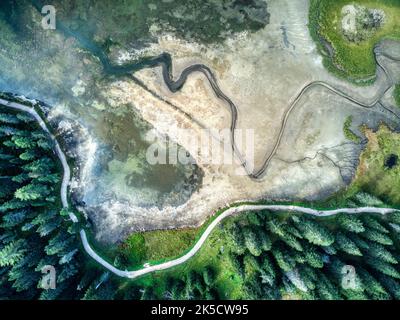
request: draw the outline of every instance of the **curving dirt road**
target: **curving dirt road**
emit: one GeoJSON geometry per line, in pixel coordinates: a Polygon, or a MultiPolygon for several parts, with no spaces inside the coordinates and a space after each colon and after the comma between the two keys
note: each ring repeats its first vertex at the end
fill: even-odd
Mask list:
{"type": "Polygon", "coordinates": [[[368,213],[376,213],[385,214],[394,212],[399,210],[388,208],[377,208],[373,207],[353,208],[348,208],[325,211],[321,211],[303,207],[286,205],[243,205],[236,207],[230,208],[222,213],[210,224],[196,243],[191,249],[191,250],[184,255],[176,259],[170,261],[134,271],[122,271],[118,270],[118,275],[133,279],[152,272],[168,269],[186,262],[196,254],[214,229],[221,221],[230,216],[243,212],[262,210],[279,211],[287,211],[300,212],[316,216],[325,217],[334,215],[340,213],[354,214],[363,212],[368,213]]]}
{"type": "MultiPolygon", "coordinates": [[[[87,254],[108,270],[118,276],[133,279],[152,272],[168,269],[186,262],[196,254],[214,229],[221,221],[230,216],[243,212],[262,210],[300,212],[306,214],[322,217],[332,216],[341,213],[353,214],[360,213],[375,213],[386,214],[399,211],[391,208],[364,207],[358,208],[346,208],[331,210],[317,210],[305,207],[286,205],[243,205],[227,209],[213,220],[190,251],[176,259],[159,264],[146,267],[136,271],[121,270],[115,267],[105,260],[94,251],[88,242],[86,233],[84,229],[80,229],[80,235],[83,246],[87,254]]],[[[60,194],[63,208],[69,209],[68,198],[68,186],[71,178],[70,169],[66,157],[54,135],[51,133],[46,124],[35,109],[16,102],[11,102],[0,98],[0,105],[28,113],[37,121],[39,125],[49,136],[54,144],[54,150],[61,162],[63,167],[63,176],[60,194]]],[[[70,219],[74,224],[79,221],[76,215],[72,212],[68,211],[70,219]]]]}

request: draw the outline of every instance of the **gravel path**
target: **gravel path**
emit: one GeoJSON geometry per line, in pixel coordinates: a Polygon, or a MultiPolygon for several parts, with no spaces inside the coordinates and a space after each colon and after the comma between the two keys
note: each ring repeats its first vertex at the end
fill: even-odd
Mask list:
{"type": "MultiPolygon", "coordinates": [[[[243,212],[262,210],[300,212],[306,214],[323,217],[331,216],[340,213],[354,214],[363,212],[366,213],[379,213],[383,215],[389,213],[399,211],[391,208],[363,207],[359,208],[346,208],[331,210],[317,210],[304,207],[288,205],[242,205],[235,207],[229,208],[213,220],[196,243],[189,252],[176,259],[159,264],[146,267],[133,271],[122,270],[118,269],[105,260],[95,252],[88,242],[86,233],[84,229],[80,229],[80,235],[83,246],[87,254],[108,270],[118,276],[133,279],[143,275],[157,271],[168,269],[186,262],[198,252],[210,234],[219,223],[227,217],[243,212]]],[[[68,186],[71,178],[70,169],[65,156],[57,140],[47,127],[46,124],[37,112],[32,108],[19,103],[8,101],[0,98],[0,105],[28,113],[33,116],[40,126],[50,137],[54,144],[54,150],[61,162],[63,167],[63,178],[60,192],[63,208],[69,209],[68,198],[68,186]]],[[[73,223],[77,223],[79,221],[77,217],[73,212],[69,211],[69,216],[73,223]]]]}

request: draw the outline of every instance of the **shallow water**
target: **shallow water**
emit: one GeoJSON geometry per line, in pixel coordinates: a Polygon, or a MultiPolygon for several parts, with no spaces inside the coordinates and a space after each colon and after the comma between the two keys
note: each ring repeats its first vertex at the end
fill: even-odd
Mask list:
{"type": "Polygon", "coordinates": [[[71,188],[75,200],[82,205],[87,212],[100,208],[107,210],[117,203],[119,209],[128,213],[132,207],[161,207],[165,205],[177,206],[185,202],[201,183],[201,172],[196,165],[150,165],[146,159],[146,151],[150,144],[146,140],[145,135],[152,129],[150,125],[139,118],[135,111],[135,101],[130,105],[110,106],[103,94],[103,88],[116,79],[110,76],[125,73],[125,69],[100,64],[98,59],[91,54],[100,55],[100,62],[105,55],[95,43],[91,43],[76,32],[69,34],[62,27],[61,20],[58,25],[60,30],[42,30],[38,23],[41,18],[33,7],[28,6],[20,12],[20,17],[9,17],[5,11],[0,9],[0,91],[12,92],[42,101],[51,106],[48,110],[52,125],[62,133],[65,139],[64,145],[69,149],[69,154],[76,157],[76,164],[79,169],[75,174],[71,188]],[[21,29],[21,23],[27,25],[29,30],[24,33],[21,29]],[[87,50],[82,52],[82,41],[83,47],[87,50]]]}

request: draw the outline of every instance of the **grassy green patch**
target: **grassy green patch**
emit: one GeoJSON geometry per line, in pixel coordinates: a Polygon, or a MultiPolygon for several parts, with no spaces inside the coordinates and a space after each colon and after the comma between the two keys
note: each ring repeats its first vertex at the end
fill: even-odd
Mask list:
{"type": "Polygon", "coordinates": [[[147,251],[146,258],[150,260],[157,260],[165,258],[177,256],[183,251],[187,250],[193,243],[199,230],[197,229],[185,229],[183,230],[172,230],[147,232],[143,234],[147,251]]]}
{"type": "Polygon", "coordinates": [[[345,121],[343,128],[344,134],[346,138],[356,143],[360,143],[360,137],[359,137],[351,130],[352,120],[352,116],[348,116],[345,121]]]}
{"type": "Polygon", "coordinates": [[[397,0],[365,0],[361,1],[341,0],[312,0],[310,6],[310,31],[312,36],[325,56],[324,63],[327,69],[342,77],[355,81],[360,80],[369,80],[375,76],[376,64],[374,59],[373,48],[382,38],[389,38],[400,39],[400,2],[397,0]],[[371,9],[380,9],[384,11],[386,17],[383,25],[366,40],[359,42],[350,42],[343,34],[341,25],[342,23],[342,15],[341,11],[343,7],[349,4],[358,4],[371,9]],[[324,47],[325,40],[328,44],[324,47]],[[326,47],[331,45],[331,49],[326,47]],[[332,59],[329,54],[333,54],[332,59]],[[334,51],[330,53],[327,51],[334,51]]]}
{"type": "Polygon", "coordinates": [[[144,236],[140,233],[133,233],[120,247],[120,249],[124,256],[128,258],[129,263],[134,265],[142,262],[146,257],[146,253],[145,240],[144,236]]]}
{"type": "MultiPolygon", "coordinates": [[[[214,286],[219,293],[221,299],[237,299],[241,297],[242,285],[242,281],[235,271],[231,263],[229,256],[233,245],[229,238],[229,234],[227,231],[232,224],[239,219],[246,220],[242,217],[231,217],[224,221],[221,226],[214,229],[200,250],[194,257],[183,264],[168,270],[161,272],[151,273],[132,282],[136,286],[151,287],[155,289],[157,295],[160,295],[167,290],[169,278],[179,278],[183,275],[193,271],[201,273],[207,266],[211,266],[215,270],[216,276],[214,286]]],[[[128,284],[122,281],[120,289],[125,289],[128,284]]],[[[174,232],[177,234],[186,232],[178,230],[174,232]]],[[[182,247],[179,251],[182,253],[184,249],[182,247]]],[[[166,242],[163,246],[169,246],[166,242]]],[[[190,245],[194,244],[193,240],[190,245]]],[[[162,233],[167,231],[159,231],[162,233]]]]}
{"type": "Polygon", "coordinates": [[[360,192],[366,192],[381,199],[387,205],[391,205],[396,207],[400,207],[400,189],[394,186],[400,185],[400,165],[396,164],[392,168],[388,168],[386,164],[387,160],[392,156],[396,157],[400,157],[400,134],[392,131],[385,125],[381,125],[376,132],[366,128],[362,128],[368,140],[367,146],[360,156],[360,162],[353,182],[346,188],[342,190],[329,199],[323,202],[327,207],[345,207],[350,205],[353,201],[348,201],[356,194],[360,192]]]}
{"type": "Polygon", "coordinates": [[[392,132],[388,127],[382,125],[377,132],[365,129],[366,134],[369,141],[367,147],[360,157],[360,165],[358,169],[354,183],[355,185],[364,190],[379,197],[386,202],[397,205],[400,205],[400,189],[396,187],[400,185],[400,166],[397,165],[390,169],[385,166],[386,159],[391,155],[395,155],[400,156],[400,134],[392,132]]]}
{"type": "Polygon", "coordinates": [[[120,247],[121,253],[128,259],[130,266],[140,264],[151,261],[157,261],[178,256],[193,245],[195,239],[199,231],[198,229],[185,229],[181,230],[165,230],[134,233],[128,237],[120,247]]]}

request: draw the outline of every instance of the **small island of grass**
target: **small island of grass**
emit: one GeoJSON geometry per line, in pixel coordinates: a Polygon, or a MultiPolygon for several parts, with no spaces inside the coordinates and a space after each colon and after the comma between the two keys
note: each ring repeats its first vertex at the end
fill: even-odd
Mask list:
{"type": "Polygon", "coordinates": [[[360,1],[338,0],[312,0],[310,4],[310,32],[325,57],[324,62],[327,69],[337,75],[355,82],[367,82],[374,79],[376,67],[373,49],[376,44],[381,40],[387,38],[396,39],[400,39],[400,2],[396,0],[383,0],[379,1],[375,0],[360,1]]]}

